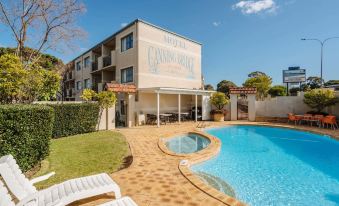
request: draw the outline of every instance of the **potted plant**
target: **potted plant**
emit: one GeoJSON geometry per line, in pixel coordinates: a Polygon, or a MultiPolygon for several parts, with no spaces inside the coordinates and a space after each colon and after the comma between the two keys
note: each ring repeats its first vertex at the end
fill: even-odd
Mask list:
{"type": "Polygon", "coordinates": [[[224,121],[224,117],[227,113],[227,111],[223,109],[225,105],[226,105],[229,103],[229,99],[224,93],[220,92],[215,92],[217,93],[212,94],[210,101],[212,105],[214,105],[217,109],[212,110],[211,113],[212,119],[215,121],[224,121]]]}

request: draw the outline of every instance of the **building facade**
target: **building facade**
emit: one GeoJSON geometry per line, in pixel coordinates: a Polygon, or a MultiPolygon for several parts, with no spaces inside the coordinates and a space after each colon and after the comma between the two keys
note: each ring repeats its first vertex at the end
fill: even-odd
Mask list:
{"type": "MultiPolygon", "coordinates": [[[[187,112],[191,111],[193,107],[204,107],[204,111],[196,110],[200,113],[207,112],[208,108],[204,106],[211,93],[203,90],[201,63],[201,53],[202,45],[197,42],[149,23],[142,20],[137,19],[106,39],[68,63],[64,77],[63,86],[64,99],[67,101],[79,101],[82,93],[83,89],[89,88],[99,92],[106,89],[117,92],[118,101],[116,107],[116,125],[133,126],[147,121],[144,117],[148,114],[156,113],[159,119],[160,112],[169,112],[180,111],[187,112]]],[[[206,115],[201,119],[207,119],[206,115]]]]}

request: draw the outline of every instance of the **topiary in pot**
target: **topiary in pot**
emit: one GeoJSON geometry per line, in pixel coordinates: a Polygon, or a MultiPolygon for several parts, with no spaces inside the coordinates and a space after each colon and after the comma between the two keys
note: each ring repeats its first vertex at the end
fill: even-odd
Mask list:
{"type": "Polygon", "coordinates": [[[224,117],[227,113],[227,111],[223,109],[225,105],[226,105],[229,103],[229,99],[225,94],[220,92],[215,92],[217,93],[213,93],[210,100],[211,104],[214,105],[217,109],[211,111],[211,114],[214,121],[224,121],[224,117]]]}

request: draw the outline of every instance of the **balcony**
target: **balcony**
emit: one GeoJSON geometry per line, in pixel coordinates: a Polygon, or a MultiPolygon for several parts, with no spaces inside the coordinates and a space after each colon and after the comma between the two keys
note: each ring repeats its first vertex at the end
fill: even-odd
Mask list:
{"type": "MultiPolygon", "coordinates": [[[[116,66],[116,62],[115,57],[116,59],[115,50],[112,50],[108,56],[108,54],[106,55],[100,56],[98,59],[97,66],[97,70],[101,70],[101,69],[109,67],[116,66]]],[[[93,69],[92,71],[97,71],[93,69]]]]}
{"type": "Polygon", "coordinates": [[[98,62],[92,62],[92,71],[94,71],[98,70],[98,62]]]}
{"type": "Polygon", "coordinates": [[[103,57],[103,67],[106,67],[111,66],[112,62],[112,57],[110,56],[107,56],[103,57]]]}

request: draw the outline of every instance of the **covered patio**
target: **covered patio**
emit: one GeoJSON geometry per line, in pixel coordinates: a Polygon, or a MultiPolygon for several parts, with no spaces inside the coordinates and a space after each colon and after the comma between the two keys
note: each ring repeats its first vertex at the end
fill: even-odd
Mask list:
{"type": "Polygon", "coordinates": [[[209,120],[210,118],[211,105],[209,101],[211,94],[215,92],[213,91],[194,89],[168,88],[164,87],[158,87],[154,88],[150,88],[138,89],[139,101],[144,103],[144,105],[139,105],[138,110],[148,114],[155,114],[157,127],[160,127],[161,123],[161,119],[165,116],[170,115],[175,115],[175,119],[176,117],[179,124],[183,120],[183,116],[187,115],[188,112],[191,117],[191,119],[195,121],[202,120],[209,120]],[[145,104],[146,101],[150,104],[145,104]],[[155,99],[155,105],[154,102],[154,97],[155,99]]]}

